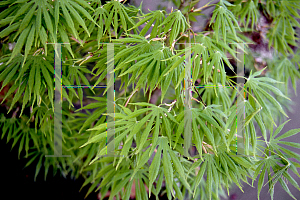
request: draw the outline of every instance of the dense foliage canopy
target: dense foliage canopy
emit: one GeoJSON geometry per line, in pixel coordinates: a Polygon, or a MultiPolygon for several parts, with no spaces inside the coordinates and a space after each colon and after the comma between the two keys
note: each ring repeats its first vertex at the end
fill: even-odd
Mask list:
{"type": "Polygon", "coordinates": [[[37,159],[36,176],[42,168],[46,178],[50,165],[64,175],[71,173],[75,177],[83,176],[87,179],[84,185],[92,184],[89,191],[100,190],[102,199],[109,190],[111,199],[130,199],[131,187],[135,187],[135,199],[148,199],[152,194],[158,198],[165,191],[169,198],[219,199],[233,183],[242,188],[242,182],[248,182],[248,178],[258,181],[258,198],[263,185],[268,183],[271,197],[274,193],[274,186],[277,182],[295,199],[288,189],[287,182],[300,190],[299,186],[289,173],[293,172],[300,177],[298,172],[300,156],[282,145],[300,149],[300,144],[283,140],[298,133],[300,129],[279,133],[287,122],[285,110],[290,107],[287,88],[289,77],[295,89],[299,75],[300,56],[297,48],[296,27],[300,27],[299,21],[300,1],[266,0],[245,0],[229,1],[221,0],[214,4],[210,3],[202,7],[197,6],[199,1],[188,1],[172,0],[175,6],[169,14],[164,10],[155,10],[143,14],[141,4],[138,8],[121,1],[108,1],[103,6],[99,0],[8,0],[0,2],[0,36],[2,44],[0,64],[1,100],[2,111],[0,121],[3,139],[14,140],[13,146],[18,146],[20,156],[24,151],[29,165],[37,159]],[[83,86],[62,88],[63,102],[62,111],[63,153],[72,157],[44,157],[54,153],[53,133],[54,125],[54,46],[46,43],[71,43],[62,46],[62,86],[83,86]],[[107,43],[119,43],[114,45],[115,82],[109,85],[115,84],[115,113],[107,113],[107,89],[86,86],[107,85],[107,43]],[[236,69],[237,49],[239,45],[244,47],[245,70],[251,73],[243,75],[245,99],[237,105],[237,76],[233,75],[236,69]],[[259,33],[267,41],[268,51],[272,53],[272,57],[262,57],[267,67],[257,64],[258,57],[253,49],[258,45],[249,35],[259,33]],[[201,32],[194,32],[193,26],[204,9],[213,6],[214,10],[207,29],[201,32]],[[107,156],[107,119],[108,115],[114,117],[114,134],[115,156],[107,156]],[[241,129],[242,135],[237,134],[236,121],[238,110],[246,115],[241,129]],[[185,83],[187,66],[191,66],[192,85],[189,89],[185,83]],[[188,110],[191,114],[192,123],[185,121],[188,110]],[[267,27],[261,27],[261,19],[267,19],[267,27]],[[192,130],[192,136],[184,133],[188,127],[192,130]],[[267,172],[268,182],[263,181],[267,172]]]}

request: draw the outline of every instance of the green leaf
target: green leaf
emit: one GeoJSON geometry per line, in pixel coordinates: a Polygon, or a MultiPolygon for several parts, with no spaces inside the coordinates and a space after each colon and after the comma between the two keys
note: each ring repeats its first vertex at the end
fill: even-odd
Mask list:
{"type": "Polygon", "coordinates": [[[293,129],[288,131],[275,139],[277,141],[281,140],[281,139],[289,137],[294,135],[300,132],[300,128],[298,129],[293,129]]]}
{"type": "Polygon", "coordinates": [[[148,111],[148,110],[152,110],[154,108],[142,108],[144,109],[140,109],[133,112],[132,114],[128,115],[128,119],[130,119],[138,116],[148,111]]]}
{"type": "Polygon", "coordinates": [[[265,174],[267,167],[267,166],[266,164],[263,168],[258,181],[258,190],[257,194],[258,200],[260,199],[259,196],[261,190],[263,185],[265,174]]]}
{"type": "Polygon", "coordinates": [[[41,41],[44,45],[45,53],[46,56],[47,54],[47,43],[46,45],[47,41],[47,37],[48,38],[45,28],[42,26],[40,31],[39,32],[39,36],[41,40],[41,41]]]}
{"type": "Polygon", "coordinates": [[[278,101],[272,96],[262,89],[260,88],[256,88],[273,104],[282,114],[283,114],[287,117],[288,117],[287,115],[282,108],[282,107],[278,101]]]}
{"type": "MultiPolygon", "coordinates": [[[[173,186],[172,188],[173,182],[173,172],[172,165],[170,161],[170,159],[168,155],[168,152],[164,147],[163,152],[163,159],[162,161],[163,165],[164,175],[166,179],[166,183],[170,189],[173,196],[174,196],[173,189],[172,190],[173,186]]],[[[162,144],[166,146],[168,144],[162,144]]],[[[167,142],[166,140],[163,141],[167,142]]]]}
{"type": "Polygon", "coordinates": [[[205,134],[208,139],[212,144],[212,145],[215,150],[215,143],[213,135],[211,132],[203,122],[201,119],[197,118],[197,120],[200,124],[200,128],[202,128],[204,130],[205,134]]]}
{"type": "Polygon", "coordinates": [[[37,6],[37,4],[35,4],[31,7],[30,11],[28,11],[26,15],[23,19],[21,23],[18,32],[19,30],[19,32],[24,30],[26,26],[27,27],[29,23],[30,25],[30,22],[36,10],[37,6]]]}
{"type": "Polygon", "coordinates": [[[42,165],[42,161],[43,157],[41,155],[38,162],[38,163],[36,167],[36,169],[34,179],[36,182],[36,178],[40,170],[42,165]]]}
{"type": "Polygon", "coordinates": [[[13,99],[12,103],[11,103],[9,111],[8,109],[8,113],[10,112],[13,107],[13,106],[20,98],[22,96],[25,89],[26,85],[24,82],[19,88],[13,99]]]}
{"type": "Polygon", "coordinates": [[[207,180],[206,187],[206,191],[208,191],[208,194],[209,200],[211,200],[212,192],[212,178],[213,180],[212,173],[212,169],[214,166],[213,167],[211,163],[208,163],[206,173],[207,171],[207,180]]]}
{"type": "Polygon", "coordinates": [[[152,112],[148,115],[152,115],[152,116],[145,129],[142,135],[138,144],[138,146],[136,154],[137,154],[142,150],[145,143],[148,137],[152,127],[155,116],[155,111],[153,114],[152,112]]]}
{"type": "Polygon", "coordinates": [[[169,149],[171,150],[168,151],[173,163],[175,169],[178,173],[182,179],[186,179],[186,176],[185,176],[183,167],[179,161],[179,159],[178,159],[173,151],[174,150],[169,149]]]}
{"type": "Polygon", "coordinates": [[[112,192],[111,190],[110,198],[108,199],[112,199],[113,196],[117,195],[117,193],[119,193],[122,189],[123,187],[124,189],[125,185],[129,183],[130,176],[126,177],[128,178],[124,178],[124,180],[122,180],[118,183],[116,187],[113,187],[112,192]]]}
{"type": "Polygon", "coordinates": [[[64,1],[60,1],[62,10],[68,26],[71,28],[72,32],[73,33],[75,38],[78,39],[79,39],[78,33],[75,28],[74,23],[71,16],[70,15],[67,9],[66,8],[64,1]]]}
{"type": "Polygon", "coordinates": [[[195,180],[195,187],[193,197],[195,197],[196,189],[199,185],[201,180],[202,180],[204,174],[206,169],[207,163],[209,161],[205,161],[201,166],[199,171],[198,172],[198,173],[195,180]]]}
{"type": "Polygon", "coordinates": [[[290,120],[285,121],[284,123],[277,127],[276,131],[275,129],[274,135],[273,132],[271,132],[270,137],[270,141],[274,139],[278,134],[279,132],[280,134],[280,132],[286,123],[290,121],[290,120]]]}
{"type": "Polygon", "coordinates": [[[300,144],[298,143],[293,142],[279,141],[278,143],[290,146],[296,148],[300,148],[300,144]]]}
{"type": "Polygon", "coordinates": [[[9,35],[10,33],[14,31],[19,27],[21,22],[16,22],[18,23],[15,23],[7,27],[0,32],[0,38],[4,38],[4,37],[9,35]]]}
{"type": "Polygon", "coordinates": [[[39,96],[40,98],[40,91],[41,83],[41,79],[40,66],[37,64],[36,63],[35,78],[34,93],[38,99],[39,96]]]}
{"type": "Polygon", "coordinates": [[[52,21],[50,17],[49,13],[44,6],[43,8],[42,6],[43,14],[46,26],[49,31],[49,32],[53,37],[54,35],[54,33],[52,21]]]}
{"type": "Polygon", "coordinates": [[[95,112],[86,119],[86,120],[79,131],[80,134],[83,130],[83,129],[92,124],[95,120],[99,118],[101,114],[107,110],[107,108],[105,107],[103,108],[97,108],[99,109],[95,110],[99,112],[95,112]]]}
{"type": "Polygon", "coordinates": [[[11,81],[13,80],[11,79],[15,76],[18,69],[18,68],[19,67],[15,66],[6,77],[3,82],[2,85],[1,90],[0,90],[1,92],[3,88],[11,81]]]}
{"type": "Polygon", "coordinates": [[[70,12],[73,16],[76,21],[82,26],[90,38],[90,34],[88,30],[84,21],[78,13],[71,5],[72,4],[66,4],[66,6],[70,11],[70,12]]]}
{"type": "Polygon", "coordinates": [[[161,159],[161,156],[162,152],[161,154],[162,148],[160,144],[156,153],[149,168],[149,197],[151,194],[151,189],[154,182],[155,181],[159,171],[161,159]]]}
{"type": "Polygon", "coordinates": [[[59,18],[60,12],[59,7],[60,1],[55,1],[54,4],[55,4],[54,13],[54,22],[55,32],[57,32],[58,28],[59,18]]]}
{"type": "MultiPolygon", "coordinates": [[[[62,42],[66,43],[70,43],[69,38],[66,31],[65,32],[64,28],[59,25],[58,27],[58,31],[61,37],[62,41],[62,42]]],[[[74,58],[74,55],[72,50],[70,46],[71,45],[66,45],[65,47],[67,48],[73,58],[74,58]]]]}
{"type": "Polygon", "coordinates": [[[20,35],[16,44],[14,48],[13,47],[13,51],[9,60],[7,63],[7,64],[11,62],[14,57],[18,54],[22,52],[21,51],[30,30],[31,26],[26,26],[28,27],[24,29],[20,35]]]}
{"type": "Polygon", "coordinates": [[[25,47],[25,51],[23,65],[21,66],[23,66],[25,62],[31,48],[33,43],[35,30],[36,26],[35,28],[35,24],[33,24],[27,38],[27,41],[25,47]]]}
{"type": "Polygon", "coordinates": [[[182,62],[183,64],[183,62],[185,58],[183,55],[180,59],[176,60],[172,66],[164,75],[165,76],[180,65],[182,62]]]}
{"type": "Polygon", "coordinates": [[[160,122],[159,114],[158,116],[157,114],[156,119],[154,130],[152,139],[152,143],[151,152],[155,149],[153,148],[156,148],[157,143],[158,139],[158,137],[160,130],[159,131],[161,120],[160,122]]]}
{"type": "Polygon", "coordinates": [[[126,187],[126,190],[124,194],[124,198],[123,199],[125,200],[130,199],[131,190],[133,182],[134,181],[129,181],[126,187]]]}
{"type": "Polygon", "coordinates": [[[20,9],[19,9],[12,19],[10,23],[11,26],[12,24],[19,16],[23,15],[34,2],[35,1],[31,1],[31,2],[26,3],[20,7],[22,8],[20,9]]]}
{"type": "Polygon", "coordinates": [[[129,136],[125,142],[126,144],[131,138],[132,137],[141,130],[142,127],[147,121],[151,116],[150,114],[148,115],[146,115],[142,120],[137,123],[137,125],[135,125],[130,135],[132,136],[130,138],[129,136]]]}
{"type": "Polygon", "coordinates": [[[25,106],[26,105],[30,98],[29,87],[27,86],[24,94],[22,107],[21,112],[19,116],[19,118],[22,114],[24,110],[25,106]]]}
{"type": "Polygon", "coordinates": [[[283,179],[279,179],[279,181],[282,187],[292,198],[296,200],[296,199],[292,194],[286,184],[283,179]]]}

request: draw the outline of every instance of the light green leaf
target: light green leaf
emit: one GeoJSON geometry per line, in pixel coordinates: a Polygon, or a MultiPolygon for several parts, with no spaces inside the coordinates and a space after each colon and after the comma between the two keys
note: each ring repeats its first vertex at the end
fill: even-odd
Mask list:
{"type": "Polygon", "coordinates": [[[148,138],[150,132],[153,124],[154,119],[156,115],[155,114],[155,110],[153,114],[152,112],[148,115],[152,115],[152,116],[145,129],[142,135],[138,144],[138,146],[136,154],[137,154],[142,150],[145,143],[148,138]]]}
{"type": "Polygon", "coordinates": [[[279,132],[280,134],[280,132],[286,123],[290,121],[290,120],[285,121],[284,123],[277,127],[276,131],[275,129],[274,135],[273,132],[271,132],[270,137],[270,141],[274,139],[278,134],[279,132]]]}
{"type": "Polygon", "coordinates": [[[275,139],[277,141],[281,140],[281,139],[289,137],[294,135],[300,132],[300,128],[298,129],[293,129],[288,131],[275,139]]]}
{"type": "Polygon", "coordinates": [[[149,197],[151,193],[151,189],[154,182],[155,181],[159,171],[161,159],[161,155],[162,147],[160,144],[158,147],[158,149],[155,155],[149,168],[149,197]]]}
{"type": "MultiPolygon", "coordinates": [[[[172,190],[173,186],[172,188],[173,182],[173,170],[172,165],[170,161],[169,154],[168,156],[168,152],[164,147],[163,149],[163,158],[162,163],[163,165],[164,175],[166,179],[166,183],[170,189],[173,196],[174,196],[173,189],[172,190]]],[[[165,144],[167,141],[168,140],[164,140],[164,144],[162,144],[163,146],[167,146],[167,144],[165,144]]]]}

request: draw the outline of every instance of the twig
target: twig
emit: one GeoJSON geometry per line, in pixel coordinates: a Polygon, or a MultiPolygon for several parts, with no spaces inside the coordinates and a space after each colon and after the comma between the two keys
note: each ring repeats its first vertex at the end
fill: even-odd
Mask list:
{"type": "Polygon", "coordinates": [[[168,110],[168,112],[170,112],[173,106],[177,101],[176,99],[170,104],[166,104],[165,102],[165,105],[170,106],[168,110]]]}
{"type": "Polygon", "coordinates": [[[34,56],[39,54],[40,52],[41,50],[42,52],[43,48],[39,48],[33,55],[34,56]]]}
{"type": "Polygon", "coordinates": [[[214,32],[210,31],[209,32],[202,34],[205,36],[206,36],[213,33],[214,32]]]}
{"type": "Polygon", "coordinates": [[[203,100],[197,89],[194,87],[195,90],[198,96],[202,102],[202,103],[206,108],[206,105],[203,100]]]}
{"type": "Polygon", "coordinates": [[[78,65],[80,66],[86,61],[94,56],[93,53],[89,52],[88,51],[89,56],[85,58],[75,62],[76,63],[81,61],[82,62],[78,65]]]}
{"type": "MultiPolygon", "coordinates": [[[[173,106],[177,101],[176,99],[170,104],[164,103],[164,105],[169,106],[168,112],[170,112],[173,106]]],[[[165,113],[164,114],[167,118],[167,114],[165,113]]],[[[159,108],[162,104],[158,106],[159,108]]],[[[159,117],[162,118],[162,117],[163,116],[159,117]]]]}
{"type": "Polygon", "coordinates": [[[138,91],[138,88],[136,88],[131,94],[128,99],[125,105],[125,107],[126,107],[134,93],[138,91]]]}
{"type": "Polygon", "coordinates": [[[203,144],[202,143],[202,147],[205,153],[207,153],[207,152],[203,144]]]}
{"type": "MultiPolygon", "coordinates": [[[[205,143],[204,144],[205,145],[211,149],[213,150],[212,146],[203,141],[202,143],[205,143]]],[[[202,145],[203,145],[203,144],[202,144],[202,145]]]]}
{"type": "Polygon", "coordinates": [[[200,11],[198,12],[203,11],[201,10],[207,7],[211,6],[213,5],[208,5],[213,1],[211,1],[209,2],[203,6],[194,10],[193,8],[192,12],[197,12],[200,11]]]}
{"type": "Polygon", "coordinates": [[[17,107],[17,108],[13,113],[12,118],[15,118],[17,114],[18,110],[19,112],[19,107],[17,107]]]}
{"type": "Polygon", "coordinates": [[[84,41],[82,40],[81,42],[73,36],[70,38],[75,41],[79,44],[82,44],[80,43],[84,41]]]}
{"type": "Polygon", "coordinates": [[[201,102],[193,97],[191,97],[191,99],[197,101],[198,103],[202,103],[201,102]]]}
{"type": "MultiPolygon", "coordinates": [[[[180,33],[180,36],[172,42],[171,49],[172,51],[174,49],[175,43],[183,37],[188,37],[188,35],[184,33],[187,33],[185,32],[189,30],[189,29],[184,32],[180,33]]],[[[197,35],[196,33],[195,35],[197,35]]]]}

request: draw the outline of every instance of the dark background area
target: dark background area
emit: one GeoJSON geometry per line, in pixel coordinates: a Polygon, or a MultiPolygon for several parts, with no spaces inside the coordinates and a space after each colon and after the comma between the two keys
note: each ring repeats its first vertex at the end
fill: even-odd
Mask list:
{"type": "MultiPolygon", "coordinates": [[[[13,140],[12,140],[6,144],[6,138],[4,137],[0,142],[1,161],[1,165],[0,169],[2,174],[1,179],[1,192],[3,197],[14,200],[20,199],[41,200],[41,199],[46,200],[50,199],[61,200],[71,199],[74,200],[82,200],[86,194],[88,190],[88,186],[83,188],[80,193],[79,191],[84,181],[82,177],[76,180],[72,180],[68,175],[65,179],[59,172],[53,177],[53,172],[51,166],[47,176],[46,181],[44,181],[44,168],[42,167],[35,181],[34,180],[35,170],[38,160],[38,159],[25,168],[24,167],[28,161],[28,159],[24,158],[24,154],[21,153],[19,161],[18,158],[18,144],[11,150],[13,140]]],[[[94,200],[98,199],[97,194],[92,192],[86,199],[89,200],[94,200]]]]}

